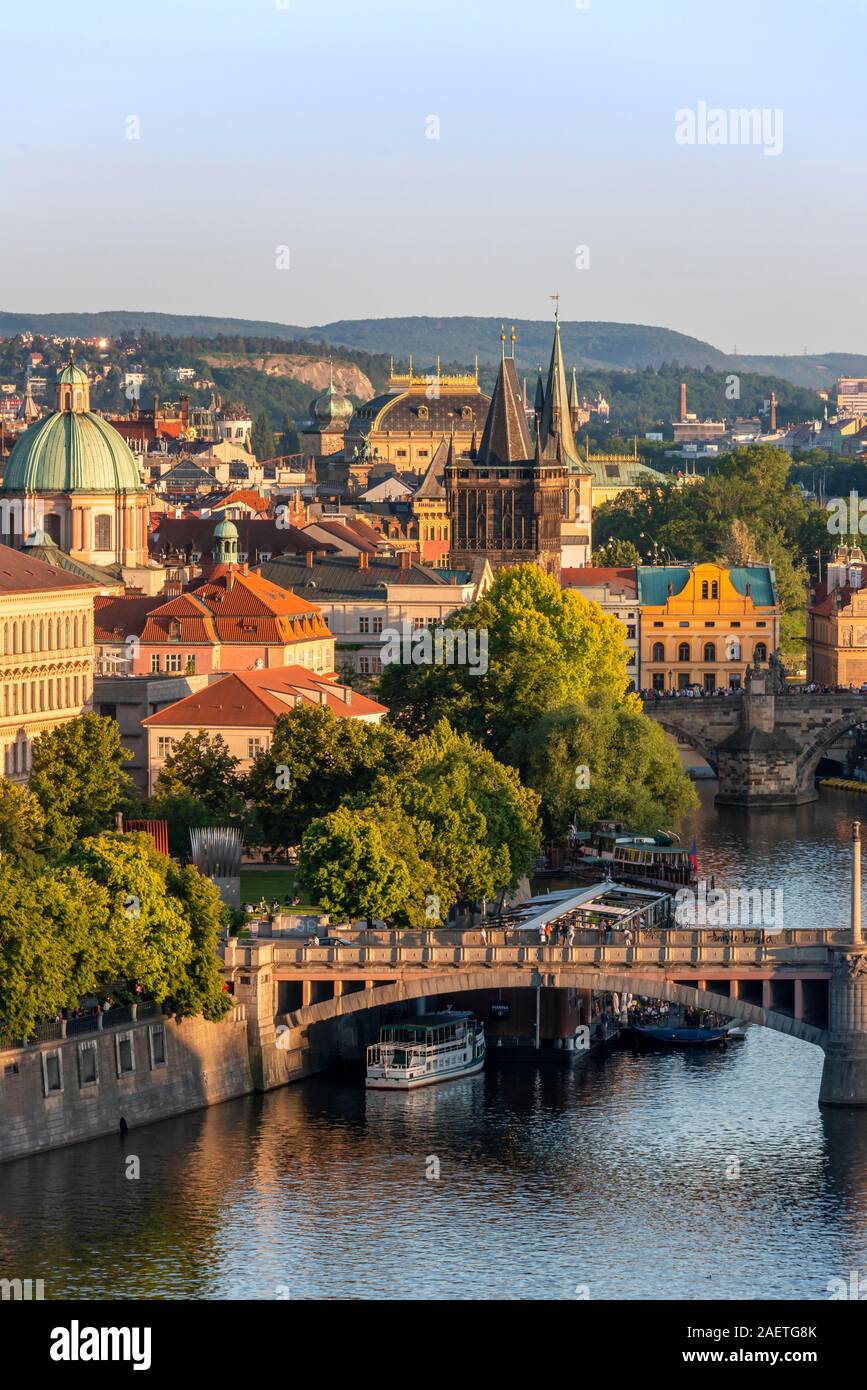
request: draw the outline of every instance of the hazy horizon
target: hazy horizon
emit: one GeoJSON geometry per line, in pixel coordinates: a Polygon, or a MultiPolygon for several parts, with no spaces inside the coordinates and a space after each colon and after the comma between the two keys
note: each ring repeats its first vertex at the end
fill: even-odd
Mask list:
{"type": "Polygon", "coordinates": [[[120,10],[100,0],[84,0],[75,10],[54,0],[37,0],[4,20],[8,211],[0,237],[7,273],[2,308],[19,313],[130,311],[257,319],[308,327],[343,319],[406,317],[548,317],[557,290],[564,320],[662,326],[740,354],[862,352],[865,282],[857,271],[867,195],[852,163],[860,129],[860,59],[867,22],[860,0],[831,0],[820,14],[804,0],[766,0],[760,14],[745,0],[705,12],[681,0],[650,8],[636,0],[549,0],[543,5],[442,0],[436,8],[409,11],[394,0],[372,0],[360,11],[344,0],[178,0],[120,10]],[[757,123],[739,131],[733,115],[721,136],[714,115],[754,110],[757,123]]]}

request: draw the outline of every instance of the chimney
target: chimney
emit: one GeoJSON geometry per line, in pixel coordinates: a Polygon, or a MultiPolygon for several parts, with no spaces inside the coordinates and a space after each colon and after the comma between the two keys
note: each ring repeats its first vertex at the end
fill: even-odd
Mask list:
{"type": "Polygon", "coordinates": [[[682,422],[686,420],[687,412],[687,392],[685,383],[680,383],[680,421],[682,422]]]}
{"type": "Polygon", "coordinates": [[[852,945],[862,945],[861,912],[861,850],[860,821],[854,821],[852,825],[852,890],[851,929],[852,945]]]}
{"type": "Polygon", "coordinates": [[[399,553],[399,566],[401,570],[407,570],[410,568],[412,556],[409,549],[402,549],[399,553]]]}
{"type": "Polygon", "coordinates": [[[772,390],[770,398],[770,419],[769,423],[770,433],[775,433],[777,428],[777,399],[775,394],[772,390]]]}
{"type": "Polygon", "coordinates": [[[365,551],[358,551],[357,564],[359,570],[366,569],[368,568],[368,557],[365,551]]]}
{"type": "Polygon", "coordinates": [[[305,559],[306,566],[308,569],[312,569],[314,565],[314,551],[311,549],[306,552],[305,559]]]}
{"type": "Polygon", "coordinates": [[[343,690],[345,704],[350,705],[352,702],[352,690],[349,686],[345,686],[343,690]]]}

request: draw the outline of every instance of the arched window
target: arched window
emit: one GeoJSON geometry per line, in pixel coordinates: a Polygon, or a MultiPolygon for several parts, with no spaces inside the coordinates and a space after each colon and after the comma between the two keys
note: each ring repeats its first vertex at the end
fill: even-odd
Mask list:
{"type": "Polygon", "coordinates": [[[690,651],[689,644],[685,642],[679,643],[678,652],[678,662],[689,662],[690,658],[690,651]]]}
{"type": "Polygon", "coordinates": [[[65,619],[65,646],[68,650],[71,644],[71,628],[69,615],[67,615],[65,619]]]}
{"type": "Polygon", "coordinates": [[[706,662],[714,662],[716,659],[716,652],[715,643],[711,642],[705,642],[703,649],[703,660],[706,662]]]}
{"type": "Polygon", "coordinates": [[[652,650],[652,660],[660,662],[664,660],[664,644],[661,642],[654,642],[652,650]]]}
{"type": "Polygon", "coordinates": [[[762,642],[755,643],[754,652],[755,658],[759,661],[767,661],[767,651],[766,644],[762,642]]]}
{"type": "Polygon", "coordinates": [[[716,600],[719,596],[719,588],[718,581],[713,581],[711,587],[711,597],[716,600]]]}
{"type": "Polygon", "coordinates": [[[701,595],[702,599],[708,599],[708,582],[706,581],[702,581],[701,590],[701,595]]]}
{"type": "Polygon", "coordinates": [[[112,519],[110,515],[102,514],[95,517],[95,549],[100,550],[110,550],[112,547],[112,519]]]}
{"type": "Polygon", "coordinates": [[[54,623],[53,618],[49,618],[47,626],[47,650],[54,650],[54,623]]]}

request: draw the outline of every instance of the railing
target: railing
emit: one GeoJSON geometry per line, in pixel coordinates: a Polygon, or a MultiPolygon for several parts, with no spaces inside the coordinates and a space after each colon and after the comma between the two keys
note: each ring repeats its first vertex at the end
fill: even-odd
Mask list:
{"type": "Polygon", "coordinates": [[[80,1036],[124,1026],[163,1014],[162,1005],[154,1001],[146,1001],[128,1006],[120,1006],[98,1013],[38,1024],[27,1039],[15,1038],[8,1034],[0,1033],[0,1051],[11,1050],[20,1050],[27,1047],[36,1047],[52,1041],[62,1041],[80,1036]]]}

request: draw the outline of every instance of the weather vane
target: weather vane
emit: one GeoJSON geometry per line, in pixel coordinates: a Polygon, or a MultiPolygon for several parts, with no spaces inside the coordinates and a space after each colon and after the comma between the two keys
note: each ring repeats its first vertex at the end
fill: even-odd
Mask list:
{"type": "Polygon", "coordinates": [[[559,292],[549,295],[549,297],[555,302],[555,313],[554,317],[556,325],[559,325],[559,303],[560,297],[559,292]]]}

